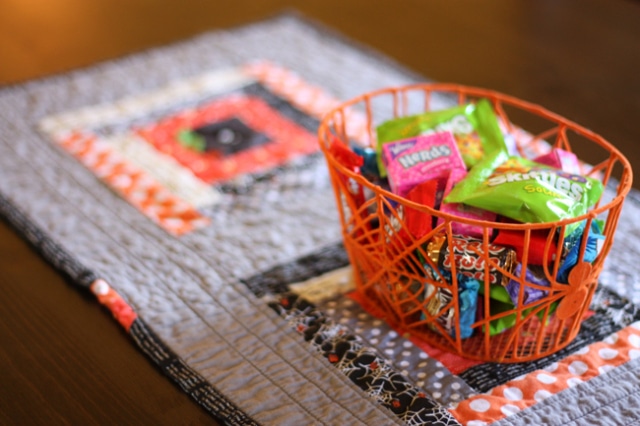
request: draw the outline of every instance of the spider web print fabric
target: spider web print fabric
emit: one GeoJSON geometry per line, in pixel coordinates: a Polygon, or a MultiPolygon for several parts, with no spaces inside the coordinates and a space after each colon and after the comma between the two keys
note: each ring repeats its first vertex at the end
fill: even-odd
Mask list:
{"type": "MultiPolygon", "coordinates": [[[[639,417],[640,283],[636,266],[638,226],[633,219],[640,211],[640,198],[634,191],[626,201],[616,239],[587,319],[575,341],[557,354],[535,362],[504,365],[477,362],[439,351],[386,323],[374,307],[354,293],[352,274],[342,243],[335,200],[315,136],[321,115],[340,101],[374,89],[425,80],[381,56],[294,15],[286,15],[231,30],[215,32],[83,70],[0,90],[0,214],[60,271],[96,297],[132,337],[134,342],[173,382],[224,424],[341,425],[431,424],[479,426],[497,421],[518,424],[586,424],[599,417],[621,425],[639,417]]],[[[434,107],[451,105],[448,98],[433,98],[434,107]]]]}

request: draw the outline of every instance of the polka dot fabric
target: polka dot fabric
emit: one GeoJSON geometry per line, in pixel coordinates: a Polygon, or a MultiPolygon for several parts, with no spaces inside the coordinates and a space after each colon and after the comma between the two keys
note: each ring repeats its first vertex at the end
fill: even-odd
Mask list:
{"type": "Polygon", "coordinates": [[[327,314],[336,320],[340,324],[348,327],[373,347],[377,348],[394,366],[399,373],[413,382],[416,386],[425,391],[436,401],[447,407],[450,402],[457,403],[473,395],[475,391],[460,378],[454,374],[437,358],[431,356],[421,348],[420,343],[411,341],[394,330],[384,321],[371,315],[352,299],[347,297],[341,297],[328,302],[322,307],[327,314]]]}
{"type": "Polygon", "coordinates": [[[463,425],[476,426],[487,424],[514,414],[566,389],[577,386],[630,360],[640,357],[640,322],[636,322],[601,341],[585,347],[561,361],[553,363],[543,369],[532,372],[493,389],[489,392],[469,398],[450,411],[463,425]]]}

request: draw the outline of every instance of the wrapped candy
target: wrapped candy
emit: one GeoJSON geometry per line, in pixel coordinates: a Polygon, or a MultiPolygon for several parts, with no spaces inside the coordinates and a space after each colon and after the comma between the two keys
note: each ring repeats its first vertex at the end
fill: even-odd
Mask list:
{"type": "MultiPolygon", "coordinates": [[[[455,336],[456,332],[459,328],[460,338],[470,338],[474,330],[471,326],[475,323],[478,297],[478,291],[480,287],[480,283],[475,279],[462,274],[457,274],[458,296],[459,320],[457,324],[455,320],[455,308],[451,303],[453,296],[451,290],[445,287],[440,287],[426,282],[425,291],[425,304],[424,308],[427,313],[435,318],[435,321],[445,329],[451,336],[455,336]]],[[[451,274],[445,270],[440,270],[441,275],[446,283],[451,283],[451,274]]],[[[425,264],[425,268],[428,276],[436,279],[435,274],[430,265],[425,264]]],[[[433,329],[437,330],[437,327],[431,325],[433,329]]],[[[423,319],[428,316],[423,315],[423,319]]]]}
{"type": "Polygon", "coordinates": [[[457,185],[445,199],[444,203],[463,203],[494,212],[523,223],[547,223],[575,217],[585,214],[599,199],[603,191],[603,186],[601,182],[593,178],[570,174],[517,156],[510,157],[503,153],[497,153],[480,162],[470,171],[465,179],[457,185]]]}
{"type": "Polygon", "coordinates": [[[571,174],[580,174],[581,172],[579,160],[575,154],[571,152],[558,148],[554,148],[548,153],[534,158],[533,161],[558,169],[571,174]]]}
{"type": "Polygon", "coordinates": [[[363,163],[360,167],[360,171],[362,175],[370,181],[375,182],[379,181],[380,177],[380,172],[379,172],[377,159],[378,155],[375,149],[354,144],[352,147],[354,153],[358,155],[363,159],[363,163]]]}
{"type": "MultiPolygon", "coordinates": [[[[526,282],[546,287],[550,287],[550,283],[546,278],[543,268],[531,265],[526,269],[525,278],[526,282]]],[[[525,285],[523,297],[523,305],[527,305],[539,300],[548,295],[548,291],[532,287],[525,285]]],[[[517,307],[520,289],[520,282],[517,280],[510,280],[506,287],[506,289],[513,304],[517,307]]],[[[519,278],[522,278],[522,264],[518,264],[514,270],[514,275],[519,278]]]]}
{"type": "MultiPolygon", "coordinates": [[[[407,195],[407,199],[415,203],[431,207],[435,209],[439,202],[438,198],[440,182],[437,180],[430,180],[416,185],[407,195]]],[[[408,230],[412,234],[414,238],[418,239],[430,232],[433,228],[433,217],[427,213],[422,212],[407,206],[405,209],[405,219],[408,230]]]]}
{"type": "MultiPolygon", "coordinates": [[[[440,206],[440,211],[461,217],[486,221],[496,221],[496,214],[492,212],[460,203],[442,203],[440,206]]],[[[453,233],[471,236],[483,237],[483,227],[476,225],[471,225],[455,221],[451,223],[453,233]]],[[[450,172],[445,184],[444,197],[448,195],[456,184],[462,180],[467,174],[466,170],[455,169],[450,172]]],[[[438,218],[438,225],[444,222],[444,218],[438,218]]]]}
{"type": "MultiPolygon", "coordinates": [[[[436,235],[427,245],[427,254],[432,262],[440,268],[450,272],[454,263],[457,273],[471,277],[479,281],[484,282],[487,271],[483,255],[484,251],[482,240],[459,235],[454,235],[451,242],[452,250],[450,250],[446,235],[436,235]]],[[[515,265],[515,252],[509,248],[489,244],[487,248],[489,260],[498,267],[492,265],[488,268],[489,274],[489,283],[504,286],[509,282],[509,276],[503,272],[511,273],[515,265]]]]}
{"type": "Polygon", "coordinates": [[[527,250],[528,257],[527,264],[538,265],[543,265],[553,261],[556,254],[557,248],[554,237],[549,242],[549,231],[544,229],[530,231],[529,245],[525,247],[525,231],[508,229],[501,229],[497,231],[497,236],[493,239],[492,243],[513,248],[516,252],[517,260],[522,263],[525,250],[527,250]],[[548,248],[545,252],[545,250],[548,244],[548,248]]]}
{"type": "MultiPolygon", "coordinates": [[[[583,221],[578,224],[577,228],[564,238],[562,262],[558,270],[556,279],[560,282],[567,283],[569,274],[572,268],[579,262],[578,258],[581,244],[585,234],[586,221],[583,221]]],[[[588,233],[583,259],[582,260],[589,263],[593,262],[597,256],[599,251],[598,242],[604,238],[602,234],[603,224],[600,220],[593,220],[591,224],[591,228],[588,233]]]]}
{"type": "MultiPolygon", "coordinates": [[[[489,303],[489,316],[494,318],[488,322],[489,334],[492,336],[502,333],[513,327],[517,321],[517,314],[515,311],[516,304],[514,304],[510,295],[506,287],[498,286],[490,286],[489,303]],[[507,312],[513,312],[503,316],[497,316],[507,312]]],[[[486,318],[485,304],[481,301],[478,305],[477,316],[477,320],[481,320],[486,318]]],[[[550,316],[557,308],[558,302],[553,302],[548,308],[550,316]]],[[[531,307],[522,311],[522,317],[528,316],[535,307],[531,307]]],[[[541,310],[536,314],[539,319],[543,319],[545,314],[545,310],[541,310]]],[[[479,293],[485,297],[484,288],[480,286],[479,293]]]]}
{"type": "MultiPolygon", "coordinates": [[[[471,103],[437,111],[429,111],[421,114],[394,119],[381,124],[377,128],[378,152],[382,153],[382,146],[386,143],[437,132],[450,131],[454,136],[466,168],[471,168],[485,156],[495,151],[506,151],[506,145],[495,114],[489,101],[484,98],[475,103],[471,103]]],[[[380,157],[379,163],[381,175],[386,177],[386,171],[380,157]]]]}
{"type": "Polygon", "coordinates": [[[464,165],[457,148],[453,135],[449,132],[442,132],[386,144],[383,147],[383,156],[391,189],[396,194],[404,197],[417,183],[435,179],[445,179],[450,171],[456,169],[464,169],[464,165]]]}

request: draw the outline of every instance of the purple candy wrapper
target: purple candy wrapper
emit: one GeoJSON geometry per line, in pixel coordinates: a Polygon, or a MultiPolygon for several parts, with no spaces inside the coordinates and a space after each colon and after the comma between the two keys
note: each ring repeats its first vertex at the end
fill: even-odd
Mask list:
{"type": "MultiPolygon", "coordinates": [[[[527,282],[538,285],[548,287],[551,285],[546,278],[542,268],[534,265],[529,265],[527,269],[525,278],[527,282]]],[[[524,306],[539,300],[547,295],[548,291],[541,290],[536,288],[525,286],[523,301],[524,306]]],[[[518,306],[518,299],[520,287],[520,283],[516,280],[510,280],[506,287],[514,306],[518,306]]],[[[522,266],[519,262],[514,270],[514,275],[521,278],[522,266]]]]}

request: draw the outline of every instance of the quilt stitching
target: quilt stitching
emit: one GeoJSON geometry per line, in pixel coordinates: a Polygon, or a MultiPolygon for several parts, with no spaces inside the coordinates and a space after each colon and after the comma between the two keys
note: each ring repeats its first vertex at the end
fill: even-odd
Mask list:
{"type": "Polygon", "coordinates": [[[132,322],[129,332],[133,339],[141,350],[169,377],[185,392],[208,411],[227,424],[241,426],[253,426],[258,424],[229,401],[209,383],[192,369],[174,353],[162,343],[158,337],[151,331],[141,319],[137,318],[132,322]]]}
{"type": "Polygon", "coordinates": [[[472,397],[464,401],[451,411],[460,422],[477,421],[495,421],[515,413],[547,398],[552,395],[570,387],[576,386],[583,382],[606,372],[630,360],[640,357],[640,322],[635,322],[629,326],[609,336],[602,341],[594,343],[563,359],[548,366],[542,370],[538,370],[494,388],[488,393],[472,397]]]}
{"type": "MultiPolygon", "coordinates": [[[[250,359],[244,354],[235,349],[223,335],[217,332],[216,325],[202,313],[197,311],[194,306],[181,296],[176,289],[166,285],[167,290],[172,293],[186,306],[200,318],[203,324],[206,324],[209,329],[221,339],[228,343],[230,348],[235,351],[237,356],[249,364],[258,369],[260,368],[250,359]]],[[[130,315],[128,311],[134,312],[130,307],[118,301],[119,296],[113,296],[113,293],[109,292],[109,296],[103,297],[102,300],[105,301],[108,307],[115,307],[113,313],[116,319],[126,328],[130,315]],[[117,303],[111,304],[115,298],[117,303]]],[[[362,416],[345,405],[333,395],[324,393],[331,399],[333,403],[341,406],[352,414],[355,418],[359,418],[364,425],[366,422],[361,418],[362,416]]],[[[248,327],[242,324],[242,326],[246,332],[254,337],[256,341],[261,342],[263,347],[267,347],[261,336],[255,333],[248,327]]],[[[276,387],[280,389],[293,400],[297,400],[297,395],[289,394],[285,389],[268,377],[265,377],[276,387]]],[[[199,278],[194,272],[186,269],[184,271],[194,282],[198,282],[199,278]]],[[[220,307],[231,317],[235,315],[226,305],[220,303],[220,307]]],[[[104,283],[99,280],[94,288],[94,292],[99,292],[104,283]]],[[[200,289],[213,300],[214,296],[210,291],[201,286],[200,289]]],[[[293,369],[298,370],[296,366],[289,362],[288,365],[293,369]]],[[[310,411],[305,410],[310,416],[315,417],[310,411]]],[[[180,239],[176,242],[180,245],[180,239]]],[[[304,404],[300,405],[304,410],[304,404]]],[[[167,257],[170,253],[165,253],[167,257]]],[[[300,374],[305,375],[300,370],[300,374]]],[[[137,323],[134,320],[132,324],[137,323]]],[[[321,421],[321,419],[316,420],[321,421]]]]}
{"type": "Polygon", "coordinates": [[[374,350],[364,345],[360,338],[354,335],[344,327],[334,323],[312,305],[294,294],[282,295],[278,302],[268,304],[277,312],[318,351],[332,364],[364,390],[367,395],[377,401],[392,412],[407,425],[454,425],[458,424],[447,411],[427,395],[408,382],[402,374],[398,373],[374,350]]]}
{"type": "MultiPolygon", "coordinates": [[[[100,302],[105,304],[111,311],[117,321],[122,324],[125,329],[133,327],[139,320],[133,309],[116,293],[111,290],[105,291],[105,287],[106,283],[102,280],[97,280],[92,287],[92,289],[98,298],[100,302]],[[99,294],[104,292],[104,295],[99,294]]],[[[196,311],[193,306],[180,296],[176,290],[168,286],[167,289],[179,298],[185,306],[189,306],[194,313],[199,316],[203,323],[206,324],[211,331],[218,335],[218,338],[225,340],[225,337],[216,331],[216,326],[209,321],[203,314],[196,311]]],[[[327,394],[327,397],[331,398],[333,403],[341,405],[356,418],[360,418],[359,414],[339,402],[333,395],[327,394]]],[[[244,327],[247,332],[252,335],[266,347],[260,335],[255,334],[249,327],[244,327]]],[[[243,354],[236,350],[237,356],[244,359],[248,363],[258,368],[255,364],[243,354]]],[[[275,382],[272,383],[295,401],[296,396],[289,394],[275,382]]],[[[190,275],[193,280],[197,281],[199,279],[190,271],[185,270],[186,273],[190,275]]],[[[234,316],[227,306],[221,305],[221,308],[225,310],[229,315],[234,316]]],[[[213,295],[203,288],[200,288],[209,296],[213,298],[213,295]]],[[[287,363],[294,369],[297,369],[293,364],[287,363]]],[[[166,346],[164,351],[170,351],[166,346]]],[[[313,417],[313,413],[306,411],[313,417]]],[[[365,424],[364,420],[360,420],[365,424]]],[[[233,348],[233,345],[228,346],[233,348]]],[[[316,420],[321,421],[321,419],[316,420]]]]}
{"type": "MultiPolygon", "coordinates": [[[[173,288],[167,287],[168,289],[179,297],[186,306],[190,306],[190,304],[185,301],[173,288]]],[[[198,314],[204,322],[208,324],[208,326],[211,330],[215,332],[215,327],[199,314],[198,314]]],[[[358,414],[349,409],[349,407],[345,406],[343,407],[356,417],[359,417],[358,414]]],[[[333,399],[334,403],[340,403],[340,401],[335,399],[332,395],[327,394],[327,396],[333,399]]],[[[105,229],[105,234],[106,238],[114,238],[108,233],[105,229]]],[[[229,313],[231,313],[226,306],[221,306],[229,313]]],[[[261,337],[254,334],[257,339],[261,341],[261,337]]],[[[197,281],[200,278],[193,276],[192,278],[197,281]]],[[[253,334],[250,329],[246,328],[251,334],[253,334]]],[[[100,223],[96,223],[96,226],[100,227],[100,223]]],[[[238,352],[239,356],[242,357],[244,356],[238,352]]],[[[219,335],[219,337],[224,338],[224,336],[219,335]]],[[[177,240],[177,243],[180,243],[180,240],[177,240]]],[[[292,368],[296,367],[290,364],[292,368]]],[[[115,318],[119,320],[118,316],[115,318]]],[[[209,296],[213,297],[210,293],[209,296]]],[[[90,218],[85,218],[88,220],[90,218]]],[[[190,272],[185,270],[185,272],[190,272]]]]}

